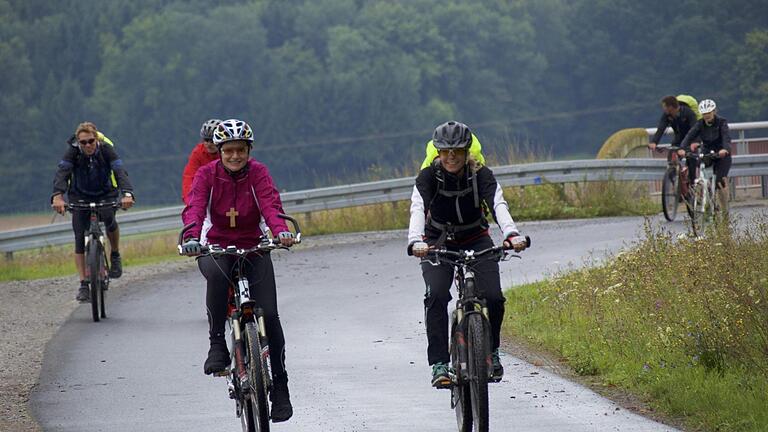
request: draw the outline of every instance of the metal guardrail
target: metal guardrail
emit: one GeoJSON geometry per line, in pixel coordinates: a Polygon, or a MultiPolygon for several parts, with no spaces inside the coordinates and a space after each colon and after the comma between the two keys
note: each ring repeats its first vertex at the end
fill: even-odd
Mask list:
{"type": "MultiPolygon", "coordinates": [[[[666,168],[666,161],[659,159],[595,159],[584,160],[560,161],[501,166],[492,168],[495,176],[502,186],[521,186],[551,183],[565,183],[613,180],[624,181],[658,181],[666,168]]],[[[410,177],[396,179],[281,193],[284,210],[289,213],[300,213],[406,200],[410,199],[415,179],[410,177]]],[[[0,232],[0,250],[9,255],[15,251],[69,243],[74,241],[70,222],[63,222],[49,225],[0,232]]],[[[147,233],[181,228],[182,205],[152,210],[118,213],[121,235],[147,233]]],[[[730,177],[768,175],[768,154],[734,156],[730,177]]]]}
{"type": "MultiPolygon", "coordinates": [[[[751,122],[729,123],[729,129],[732,131],[739,131],[740,139],[744,139],[744,132],[748,130],[768,129],[768,121],[759,121],[755,122],[751,122]]],[[[656,128],[655,127],[651,128],[645,128],[646,132],[651,136],[656,133],[656,128]]],[[[673,132],[672,128],[668,127],[665,131],[665,134],[672,134],[673,132]]]]}

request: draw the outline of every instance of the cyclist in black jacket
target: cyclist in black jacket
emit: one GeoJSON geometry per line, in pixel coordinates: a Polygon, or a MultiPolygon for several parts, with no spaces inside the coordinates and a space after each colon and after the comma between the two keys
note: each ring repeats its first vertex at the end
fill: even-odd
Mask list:
{"type": "Polygon", "coordinates": [[[661,101],[663,112],[660,119],[655,133],[648,145],[651,150],[655,150],[660,140],[669,126],[674,130],[674,137],[672,142],[672,146],[679,146],[682,141],[690,129],[697,121],[696,115],[692,109],[684,103],[680,103],[675,96],[666,96],[661,101]]]}
{"type": "MultiPolygon", "coordinates": [[[[66,210],[66,203],[63,196],[66,192],[69,202],[106,202],[118,200],[122,192],[121,206],[126,209],[131,207],[134,202],[132,186],[122,162],[111,145],[102,143],[98,137],[98,132],[94,123],[86,122],[79,125],[75,134],[77,143],[72,143],[60,161],[55,175],[51,200],[53,209],[62,215],[66,210]]],[[[72,221],[75,238],[75,262],[81,281],[76,300],[83,302],[90,302],[90,292],[85,274],[84,234],[89,222],[89,211],[72,211],[72,221]]],[[[114,209],[105,209],[100,211],[100,216],[105,225],[111,248],[109,278],[119,278],[122,274],[121,258],[119,252],[119,232],[114,209]]]]}
{"type": "MultiPolygon", "coordinates": [[[[507,246],[519,251],[526,247],[525,237],[521,237],[511,216],[500,186],[489,168],[477,165],[468,155],[472,140],[472,134],[466,125],[456,122],[448,122],[437,127],[432,137],[440,156],[430,165],[420,171],[413,190],[410,214],[408,254],[421,258],[426,256],[429,247],[446,247],[453,250],[464,249],[480,250],[493,246],[484,212],[486,208],[501,228],[507,246]]],[[[447,308],[451,299],[450,290],[453,278],[453,267],[447,264],[435,266],[422,261],[422,272],[426,284],[425,305],[429,363],[432,367],[432,385],[442,388],[451,383],[450,358],[448,344],[449,322],[447,308]]],[[[498,351],[500,331],[504,313],[504,298],[501,288],[498,262],[484,261],[474,266],[477,283],[487,302],[491,327],[494,376],[500,379],[503,373],[498,351]]]]}
{"type": "MultiPolygon", "coordinates": [[[[719,158],[711,162],[716,179],[716,187],[721,210],[727,211],[728,199],[727,177],[732,163],[731,150],[731,140],[728,123],[726,119],[717,115],[716,103],[709,98],[700,102],[699,107],[702,118],[691,129],[680,144],[681,149],[678,153],[683,157],[686,151],[696,151],[699,145],[695,140],[701,140],[704,154],[714,151],[718,153],[719,158]]],[[[689,180],[694,182],[697,161],[693,158],[689,158],[688,163],[689,180]]]]}

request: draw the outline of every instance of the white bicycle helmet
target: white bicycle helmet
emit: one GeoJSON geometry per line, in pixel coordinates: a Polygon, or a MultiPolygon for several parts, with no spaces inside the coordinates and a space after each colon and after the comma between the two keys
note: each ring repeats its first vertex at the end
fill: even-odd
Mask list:
{"type": "Polygon", "coordinates": [[[700,114],[706,114],[712,112],[716,109],[716,104],[713,100],[709,99],[705,99],[700,102],[698,106],[700,114]]]}
{"type": "Polygon", "coordinates": [[[246,141],[251,146],[253,142],[253,133],[251,127],[244,121],[236,119],[230,119],[222,121],[218,124],[213,134],[213,142],[220,148],[224,143],[232,141],[246,141]]]}

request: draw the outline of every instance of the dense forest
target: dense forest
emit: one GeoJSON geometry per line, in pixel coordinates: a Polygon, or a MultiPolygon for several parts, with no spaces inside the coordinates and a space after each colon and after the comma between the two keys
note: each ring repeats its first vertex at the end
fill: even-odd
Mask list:
{"type": "Polygon", "coordinates": [[[383,176],[417,166],[434,125],[449,119],[462,120],[475,130],[488,152],[503,154],[513,144],[551,151],[556,157],[593,155],[607,136],[624,127],[652,126],[657,120],[659,98],[674,92],[716,98],[722,114],[732,121],[768,120],[768,10],[763,0],[698,1],[557,0],[0,0],[0,123],[8,129],[0,137],[0,213],[46,209],[56,164],[66,148],[65,141],[80,121],[91,120],[114,141],[135,184],[138,201],[144,204],[179,204],[181,172],[204,119],[238,117],[250,122],[257,134],[253,155],[268,164],[280,188],[287,190],[383,176]]]}

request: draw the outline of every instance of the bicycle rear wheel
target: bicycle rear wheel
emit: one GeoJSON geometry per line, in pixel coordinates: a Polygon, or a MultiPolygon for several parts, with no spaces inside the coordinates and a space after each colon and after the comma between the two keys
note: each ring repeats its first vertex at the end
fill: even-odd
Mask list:
{"type": "Polygon", "coordinates": [[[678,184],[678,176],[677,169],[669,167],[665,173],[662,184],[662,205],[665,218],[670,222],[675,220],[677,212],[680,195],[678,184]]]}
{"type": "Polygon", "coordinates": [[[465,321],[461,324],[457,323],[455,316],[452,326],[451,355],[451,361],[455,375],[455,383],[451,390],[452,404],[456,414],[456,418],[459,432],[471,432],[473,427],[472,404],[470,393],[467,382],[463,377],[467,376],[467,348],[465,334],[465,321]]]}
{"type": "Polygon", "coordinates": [[[100,303],[102,299],[101,262],[103,254],[101,243],[95,239],[91,239],[88,246],[86,262],[90,286],[90,294],[92,317],[94,322],[100,321],[100,314],[101,310],[100,303]]]}
{"type": "Polygon", "coordinates": [[[245,324],[244,340],[248,359],[247,360],[250,389],[244,402],[245,412],[243,417],[250,422],[248,432],[268,432],[270,429],[269,407],[267,401],[268,395],[263,375],[261,359],[261,346],[258,329],[253,321],[245,324]]]}
{"type": "Polygon", "coordinates": [[[472,406],[472,413],[475,432],[488,432],[489,424],[488,386],[490,359],[488,333],[482,315],[478,313],[472,313],[467,316],[468,353],[469,357],[469,387],[472,406]]]}

